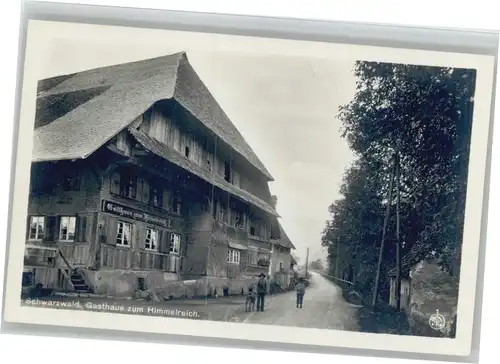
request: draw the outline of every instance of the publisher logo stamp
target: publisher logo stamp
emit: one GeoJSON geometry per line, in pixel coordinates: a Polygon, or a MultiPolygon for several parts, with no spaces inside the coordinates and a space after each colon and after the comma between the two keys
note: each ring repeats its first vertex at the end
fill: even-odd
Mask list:
{"type": "Polygon", "coordinates": [[[436,313],[435,313],[430,317],[429,322],[429,326],[434,330],[441,330],[445,327],[446,323],[445,317],[441,314],[440,315],[439,310],[436,310],[436,313]]]}

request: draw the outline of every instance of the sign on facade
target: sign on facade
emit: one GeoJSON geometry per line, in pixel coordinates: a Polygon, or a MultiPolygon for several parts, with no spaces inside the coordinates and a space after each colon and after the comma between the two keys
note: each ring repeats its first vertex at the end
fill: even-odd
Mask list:
{"type": "Polygon", "coordinates": [[[112,202],[104,200],[102,204],[102,210],[103,212],[140,221],[151,224],[159,225],[165,227],[170,227],[170,218],[161,217],[153,215],[131,208],[112,202]]]}

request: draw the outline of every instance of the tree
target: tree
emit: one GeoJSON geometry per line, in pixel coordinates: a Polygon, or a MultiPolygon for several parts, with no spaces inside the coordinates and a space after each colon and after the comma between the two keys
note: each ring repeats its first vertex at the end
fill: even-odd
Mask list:
{"type": "MultiPolygon", "coordinates": [[[[463,227],[467,174],[475,81],[475,70],[458,69],[370,62],[357,62],[354,70],[357,80],[356,92],[351,102],[340,108],[339,117],[342,123],[341,133],[357,157],[357,161],[346,171],[341,191],[343,198],[329,206],[333,218],[326,224],[322,244],[329,247],[329,259],[333,259],[332,243],[339,239],[347,246],[345,254],[349,261],[370,270],[380,242],[380,238],[392,158],[395,152],[399,152],[401,164],[401,229],[403,254],[417,243],[423,246],[417,259],[426,259],[432,254],[444,270],[451,270],[460,251],[463,227]]],[[[394,266],[393,239],[389,234],[384,255],[384,266],[394,266]]],[[[390,218],[388,231],[394,231],[394,219],[390,218]]],[[[369,273],[362,283],[369,286],[369,273]]]]}
{"type": "Polygon", "coordinates": [[[309,264],[309,268],[313,270],[322,271],[323,271],[324,267],[323,266],[323,261],[322,263],[321,259],[316,259],[309,264]]]}

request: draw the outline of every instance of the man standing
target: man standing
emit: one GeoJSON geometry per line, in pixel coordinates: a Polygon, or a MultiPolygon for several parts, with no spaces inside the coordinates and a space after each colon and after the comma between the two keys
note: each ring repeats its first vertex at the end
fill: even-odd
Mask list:
{"type": "Polygon", "coordinates": [[[296,304],[297,308],[302,308],[303,303],[303,299],[305,292],[305,284],[303,278],[300,278],[300,279],[295,288],[296,292],[296,304]]]}
{"type": "Polygon", "coordinates": [[[267,281],[265,280],[265,276],[262,272],[259,277],[259,279],[257,283],[257,311],[264,311],[264,299],[267,292],[267,281]]]}

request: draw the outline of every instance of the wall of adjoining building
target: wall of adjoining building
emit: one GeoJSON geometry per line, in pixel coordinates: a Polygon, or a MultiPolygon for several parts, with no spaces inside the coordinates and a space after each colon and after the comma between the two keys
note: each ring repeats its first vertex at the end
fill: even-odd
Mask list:
{"type": "Polygon", "coordinates": [[[276,281],[282,288],[288,288],[290,277],[291,252],[289,248],[282,247],[276,244],[273,247],[271,255],[271,263],[269,271],[272,280],[276,281]],[[280,270],[280,263],[282,263],[283,270],[280,270]]]}

